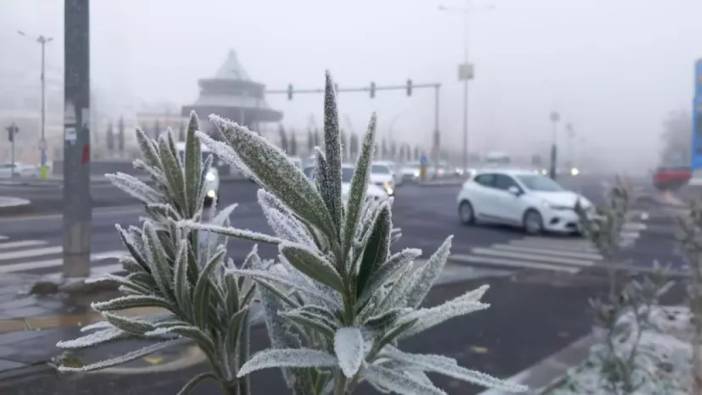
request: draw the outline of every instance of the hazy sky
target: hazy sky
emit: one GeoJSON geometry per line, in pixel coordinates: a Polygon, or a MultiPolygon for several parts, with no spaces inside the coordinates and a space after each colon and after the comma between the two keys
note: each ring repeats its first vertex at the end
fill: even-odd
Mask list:
{"type": "MultiPolygon", "coordinates": [[[[545,153],[552,133],[548,115],[553,108],[561,113],[560,137],[565,140],[563,123],[572,122],[580,151],[595,155],[600,163],[626,172],[656,165],[662,120],[670,111],[690,107],[693,89],[693,62],[702,55],[702,2],[695,0],[475,0],[469,24],[469,52],[476,69],[476,79],[470,83],[469,108],[469,142],[472,151],[500,150],[527,157],[537,150],[545,153]]],[[[212,75],[232,47],[252,78],[272,88],[285,88],[290,81],[300,88],[322,86],[324,69],[330,69],[340,86],[403,83],[408,77],[417,82],[442,82],[440,122],[444,145],[461,148],[462,90],[455,71],[463,55],[463,16],[439,11],[438,5],[465,6],[462,0],[248,1],[101,0],[91,2],[92,85],[101,95],[114,101],[107,108],[167,101],[179,105],[190,103],[197,97],[197,79],[212,75]]],[[[0,43],[4,53],[0,77],[19,74],[33,78],[39,54],[37,46],[16,34],[16,29],[52,35],[58,40],[50,46],[49,63],[59,76],[62,65],[63,2],[56,0],[2,0],[0,7],[0,43]]],[[[360,133],[373,110],[379,113],[381,134],[388,133],[389,124],[396,119],[393,135],[429,145],[433,121],[433,92],[426,89],[406,98],[403,92],[379,92],[373,101],[363,93],[341,94],[340,111],[360,133]]],[[[322,96],[298,96],[290,103],[285,96],[267,98],[271,105],[285,112],[284,124],[302,131],[312,115],[321,123],[322,96]]]]}

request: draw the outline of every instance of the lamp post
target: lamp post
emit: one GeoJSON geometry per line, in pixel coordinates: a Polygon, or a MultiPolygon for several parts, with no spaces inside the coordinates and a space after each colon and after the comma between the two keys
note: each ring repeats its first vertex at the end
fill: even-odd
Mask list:
{"type": "MultiPolygon", "coordinates": [[[[471,5],[471,0],[465,0],[465,7],[454,7],[439,5],[438,9],[441,11],[461,14],[463,17],[463,62],[459,64],[458,73],[458,79],[463,82],[463,118],[462,123],[463,135],[462,162],[464,172],[467,168],[469,159],[468,146],[468,82],[474,78],[474,66],[469,61],[469,21],[470,11],[476,8],[471,5]]],[[[484,8],[490,10],[494,9],[494,5],[489,5],[484,8]]]]}
{"type": "Polygon", "coordinates": [[[559,113],[553,110],[550,115],[550,119],[553,123],[552,136],[551,159],[549,177],[555,180],[557,176],[557,124],[560,119],[559,113]]]}
{"type": "Polygon", "coordinates": [[[39,147],[41,156],[40,161],[41,166],[40,169],[40,177],[44,180],[47,176],[47,170],[46,166],[47,162],[47,153],[46,155],[47,146],[45,134],[45,115],[46,111],[45,100],[45,47],[47,43],[51,42],[53,38],[41,35],[35,38],[29,36],[22,31],[18,31],[19,35],[34,39],[41,45],[41,72],[40,76],[41,84],[41,138],[39,143],[39,147]]]}

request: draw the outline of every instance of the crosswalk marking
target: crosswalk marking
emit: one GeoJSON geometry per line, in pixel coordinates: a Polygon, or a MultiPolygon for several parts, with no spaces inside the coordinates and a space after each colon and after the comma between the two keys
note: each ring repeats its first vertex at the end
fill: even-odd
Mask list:
{"type": "Polygon", "coordinates": [[[541,254],[537,254],[521,252],[502,251],[489,248],[476,247],[471,250],[475,254],[493,256],[505,258],[511,258],[521,260],[525,260],[552,263],[558,263],[577,266],[591,266],[593,261],[552,256],[541,254]]]}
{"type": "Polygon", "coordinates": [[[0,261],[3,261],[15,259],[26,258],[52,254],[62,253],[62,246],[53,246],[51,247],[39,248],[6,252],[0,254],[0,261]]]}
{"type": "Polygon", "coordinates": [[[580,269],[575,267],[570,267],[562,266],[546,263],[523,261],[518,261],[493,257],[489,257],[469,255],[455,254],[450,256],[450,261],[479,264],[488,264],[500,266],[545,270],[564,272],[572,274],[576,274],[580,269]]]}
{"type": "Polygon", "coordinates": [[[585,252],[580,252],[556,250],[548,250],[541,248],[521,246],[509,245],[495,244],[491,248],[502,250],[518,252],[537,253],[546,255],[550,255],[593,260],[602,260],[603,258],[600,254],[585,252]]]}
{"type": "Polygon", "coordinates": [[[576,252],[592,253],[594,254],[598,252],[596,248],[588,244],[564,244],[546,239],[526,239],[509,240],[510,245],[539,248],[543,249],[576,252]]]}
{"type": "Polygon", "coordinates": [[[0,241],[7,240],[8,238],[7,236],[1,235],[0,236],[0,241]]]}
{"type": "MultiPolygon", "coordinates": [[[[63,262],[63,258],[57,258],[55,259],[51,259],[40,261],[3,265],[0,266],[0,273],[9,273],[32,270],[61,266],[63,262]]],[[[91,254],[91,261],[95,261],[103,259],[120,257],[125,252],[118,250],[110,251],[91,254]]],[[[98,266],[92,270],[96,270],[102,266],[98,266]]],[[[119,268],[122,266],[118,264],[119,268]]],[[[111,264],[106,266],[112,266],[111,264]]]]}
{"type": "Polygon", "coordinates": [[[41,240],[20,240],[22,241],[4,242],[0,243],[0,250],[19,248],[26,247],[32,247],[46,244],[46,242],[41,240]]]}

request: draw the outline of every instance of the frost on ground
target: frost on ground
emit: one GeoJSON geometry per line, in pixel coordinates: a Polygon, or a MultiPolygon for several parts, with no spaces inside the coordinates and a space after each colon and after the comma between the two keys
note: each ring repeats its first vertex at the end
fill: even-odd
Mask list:
{"type": "MultiPolygon", "coordinates": [[[[680,395],[690,393],[690,379],[692,351],[691,342],[693,332],[689,309],[685,307],[656,307],[652,312],[651,319],[652,327],[645,329],[642,335],[637,361],[640,367],[636,376],[639,386],[633,394],[680,395]]],[[[603,394],[614,393],[601,373],[602,366],[601,361],[605,346],[599,342],[591,348],[589,356],[581,365],[570,370],[566,379],[561,385],[548,393],[550,395],[592,394],[603,394]]],[[[631,338],[618,337],[616,349],[620,352],[627,352],[632,344],[631,338]]],[[[623,321],[632,321],[631,315],[622,317],[623,321]]]]}

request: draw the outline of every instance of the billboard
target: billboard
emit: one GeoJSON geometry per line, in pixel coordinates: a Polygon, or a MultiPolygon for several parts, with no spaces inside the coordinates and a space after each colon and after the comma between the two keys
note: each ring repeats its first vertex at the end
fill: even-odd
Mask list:
{"type": "Polygon", "coordinates": [[[693,129],[692,144],[692,161],[691,165],[692,169],[702,169],[702,59],[699,59],[695,65],[695,95],[693,100],[692,123],[693,129]]]}

